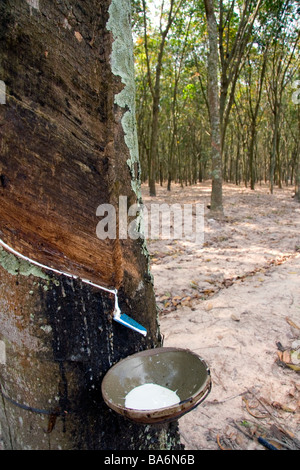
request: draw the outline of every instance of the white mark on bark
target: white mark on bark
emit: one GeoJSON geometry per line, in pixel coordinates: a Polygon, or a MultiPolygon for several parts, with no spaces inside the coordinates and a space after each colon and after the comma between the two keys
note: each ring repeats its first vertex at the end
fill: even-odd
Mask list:
{"type": "Polygon", "coordinates": [[[6,347],[4,341],[0,341],[0,364],[5,365],[6,363],[6,347]]]}
{"type": "Polygon", "coordinates": [[[6,104],[6,85],[4,81],[0,80],[0,104],[6,104]]]}
{"type": "Polygon", "coordinates": [[[35,9],[39,10],[39,0],[26,0],[26,1],[30,7],[35,9]]]}
{"type": "Polygon", "coordinates": [[[67,18],[64,19],[63,27],[66,29],[71,30],[72,28],[72,27],[69,23],[67,18]]]}

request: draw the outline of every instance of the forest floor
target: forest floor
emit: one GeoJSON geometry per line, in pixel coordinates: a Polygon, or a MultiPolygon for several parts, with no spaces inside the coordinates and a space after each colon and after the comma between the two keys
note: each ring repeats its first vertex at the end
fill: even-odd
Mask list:
{"type": "Polygon", "coordinates": [[[255,191],[229,184],[224,185],[224,219],[220,221],[213,219],[207,206],[210,202],[210,182],[182,188],[175,185],[169,193],[165,187],[157,186],[157,197],[150,198],[147,186],[142,187],[144,205],[148,206],[152,203],[204,204],[204,244],[198,246],[183,240],[148,240],[157,303],[160,309],[160,325],[164,340],[164,346],[173,346],[190,349],[201,356],[208,364],[212,378],[212,390],[204,402],[179,420],[179,430],[186,450],[206,449],[211,450],[223,449],[262,450],[266,448],[257,439],[261,437],[280,449],[300,449],[300,383],[299,378],[300,350],[300,204],[293,198],[294,188],[275,189],[271,195],[266,185],[257,185],[255,191]]]}

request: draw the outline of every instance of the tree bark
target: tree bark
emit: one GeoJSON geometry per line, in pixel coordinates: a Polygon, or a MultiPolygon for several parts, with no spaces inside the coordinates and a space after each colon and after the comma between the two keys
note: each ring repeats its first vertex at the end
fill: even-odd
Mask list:
{"type": "Polygon", "coordinates": [[[213,0],[205,0],[205,6],[207,22],[209,45],[208,68],[208,99],[211,129],[211,143],[212,165],[212,181],[211,204],[211,211],[217,213],[223,214],[222,187],[222,156],[221,141],[220,118],[220,105],[219,92],[218,73],[219,69],[218,62],[218,30],[214,10],[213,0]]]}
{"type": "Polygon", "coordinates": [[[149,257],[143,240],[122,237],[98,239],[96,230],[99,219],[96,214],[99,205],[110,203],[118,211],[119,195],[126,196],[129,205],[140,201],[139,174],[135,122],[133,64],[129,0],[112,0],[64,1],[2,0],[0,7],[0,72],[7,89],[6,104],[0,106],[0,236],[2,243],[0,250],[0,421],[6,449],[149,449],[180,448],[176,423],[147,427],[126,421],[106,407],[101,395],[101,382],[108,369],[122,358],[137,351],[161,345],[152,280],[149,271],[149,257]],[[135,319],[149,330],[146,338],[113,321],[114,296],[90,283],[103,287],[117,288],[121,310],[135,319]],[[17,251],[13,253],[6,249],[7,245],[17,251]]]}

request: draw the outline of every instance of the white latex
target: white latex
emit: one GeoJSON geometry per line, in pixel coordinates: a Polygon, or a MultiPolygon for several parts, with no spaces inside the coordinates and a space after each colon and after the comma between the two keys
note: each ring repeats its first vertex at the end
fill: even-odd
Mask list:
{"type": "Polygon", "coordinates": [[[157,409],[174,405],[180,402],[180,399],[177,394],[173,391],[165,387],[151,383],[138,386],[133,389],[126,395],[125,400],[125,406],[128,408],[140,410],[150,410],[157,409]]]}

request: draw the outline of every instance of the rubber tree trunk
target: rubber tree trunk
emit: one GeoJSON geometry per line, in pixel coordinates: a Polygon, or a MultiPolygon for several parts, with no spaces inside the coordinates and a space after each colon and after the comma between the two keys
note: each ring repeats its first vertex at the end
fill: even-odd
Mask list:
{"type": "Polygon", "coordinates": [[[209,43],[208,66],[208,101],[210,118],[211,132],[212,180],[211,203],[211,211],[216,215],[223,215],[222,174],[222,157],[221,138],[220,115],[220,106],[219,91],[218,74],[219,68],[218,63],[219,59],[218,50],[218,31],[214,8],[213,0],[205,0],[205,6],[209,43]]]}
{"type": "Polygon", "coordinates": [[[5,449],[149,449],[180,448],[176,422],[155,427],[137,425],[123,419],[104,404],[101,394],[101,382],[108,369],[119,360],[137,351],[161,345],[152,280],[149,272],[148,255],[143,240],[123,237],[100,239],[96,231],[99,220],[97,209],[102,204],[111,204],[118,214],[119,195],[126,196],[128,206],[139,201],[139,176],[134,107],[134,82],[129,0],[89,0],[84,2],[51,0],[2,0],[0,6],[0,77],[6,85],[6,100],[0,107],[0,235],[2,246],[0,250],[0,421],[5,449]],[[90,284],[87,280],[99,286],[118,288],[120,308],[149,330],[145,337],[113,321],[114,295],[90,284]],[[26,258],[22,258],[6,249],[7,245],[26,258]]]}
{"type": "MultiPolygon", "coordinates": [[[[298,138],[297,150],[297,154],[296,175],[296,198],[300,203],[300,141],[298,138]]],[[[298,114],[298,134],[300,137],[300,103],[298,103],[297,116],[298,114]]]]}

